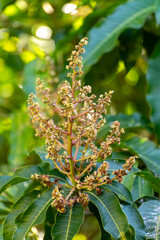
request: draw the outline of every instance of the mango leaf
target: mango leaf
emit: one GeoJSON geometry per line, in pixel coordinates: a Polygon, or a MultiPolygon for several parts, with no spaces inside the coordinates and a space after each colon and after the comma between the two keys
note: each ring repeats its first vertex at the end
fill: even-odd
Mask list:
{"type": "Polygon", "coordinates": [[[152,186],[154,190],[158,193],[160,193],[160,178],[156,177],[153,176],[150,172],[146,171],[142,171],[135,174],[143,178],[149,182],[152,186]]]}
{"type": "Polygon", "coordinates": [[[153,190],[151,185],[144,179],[138,176],[135,176],[135,180],[133,184],[132,190],[131,191],[133,199],[133,201],[135,201],[143,197],[148,196],[153,196],[153,190]]]}
{"type": "Polygon", "coordinates": [[[153,239],[157,240],[160,239],[160,201],[156,200],[152,200],[145,202],[140,206],[139,211],[144,221],[145,226],[145,230],[147,234],[147,239],[153,239]]]}
{"type": "Polygon", "coordinates": [[[142,159],[145,163],[150,171],[152,171],[160,176],[160,163],[159,165],[160,159],[160,150],[152,141],[148,141],[144,139],[136,137],[132,138],[127,141],[125,141],[125,144],[127,147],[129,149],[142,159]]]}
{"type": "Polygon", "coordinates": [[[38,174],[42,174],[43,172],[42,168],[37,166],[26,166],[28,167],[23,167],[19,169],[16,171],[14,176],[13,177],[9,176],[0,176],[0,193],[4,191],[8,188],[12,186],[21,182],[23,182],[31,179],[31,174],[37,173],[38,174]]]}
{"type": "Polygon", "coordinates": [[[103,54],[112,50],[114,47],[119,36],[125,29],[130,28],[137,28],[143,25],[146,18],[148,14],[155,12],[156,8],[156,0],[133,0],[135,1],[130,1],[118,7],[114,13],[106,18],[100,27],[93,28],[89,33],[89,42],[87,47],[86,48],[86,52],[84,56],[84,62],[83,60],[84,67],[84,71],[86,71],[88,67],[92,65],[97,62],[102,55],[103,54]]]}
{"type": "Polygon", "coordinates": [[[35,151],[43,162],[48,163],[50,164],[52,168],[55,167],[55,166],[52,160],[48,158],[46,158],[47,152],[45,148],[43,147],[37,147],[34,149],[35,151]]]}
{"type": "Polygon", "coordinates": [[[12,238],[16,229],[16,226],[15,221],[18,215],[25,211],[32,202],[37,198],[39,191],[35,191],[29,194],[24,196],[17,201],[10,212],[6,218],[4,223],[3,234],[4,239],[8,240],[12,240],[12,238]]]}
{"type": "Polygon", "coordinates": [[[108,240],[112,240],[112,238],[110,234],[104,230],[102,223],[102,221],[98,210],[96,206],[91,202],[89,204],[89,208],[93,215],[97,218],[101,231],[101,240],[107,239],[108,240]]]}
{"type": "Polygon", "coordinates": [[[102,188],[103,191],[101,195],[97,195],[94,191],[90,192],[87,191],[86,193],[88,194],[90,199],[93,204],[97,207],[100,214],[104,230],[110,234],[116,239],[123,237],[128,227],[128,224],[127,219],[124,213],[123,213],[118,200],[114,194],[109,190],[105,188],[102,188]]]}
{"type": "Polygon", "coordinates": [[[130,203],[132,203],[133,202],[132,197],[128,189],[122,184],[118,182],[111,182],[113,183],[109,185],[109,184],[104,185],[103,187],[108,189],[115,193],[121,200],[126,201],[130,203]]]}
{"type": "Polygon", "coordinates": [[[145,240],[146,238],[146,233],[145,233],[143,220],[141,216],[136,207],[137,206],[131,205],[123,205],[122,208],[123,212],[126,214],[129,224],[134,228],[135,232],[135,239],[138,240],[145,240]]]}
{"type": "Polygon", "coordinates": [[[84,219],[84,218],[83,214],[84,210],[81,204],[76,204],[71,208],[67,208],[66,212],[64,214],[58,213],[56,217],[56,222],[52,229],[52,236],[54,239],[55,240],[72,240],[78,231],[84,219]]]}
{"type": "Polygon", "coordinates": [[[15,0],[0,0],[0,11],[1,11],[10,4],[15,2],[15,0]]]}
{"type": "MultiPolygon", "coordinates": [[[[160,142],[160,107],[159,109],[160,96],[159,91],[160,93],[160,80],[159,82],[160,75],[160,71],[159,67],[160,61],[160,42],[155,49],[155,53],[154,51],[152,58],[149,61],[149,63],[147,75],[148,89],[147,100],[149,104],[151,111],[151,120],[154,125],[154,131],[157,137],[159,144],[160,142]]],[[[159,4],[160,6],[160,3],[158,3],[159,4]]]]}
{"type": "Polygon", "coordinates": [[[14,234],[13,240],[22,240],[28,233],[32,226],[40,224],[43,222],[44,222],[46,213],[47,210],[52,201],[53,201],[51,197],[52,189],[51,189],[46,192],[45,192],[29,206],[22,216],[20,220],[20,222],[14,234]]]}

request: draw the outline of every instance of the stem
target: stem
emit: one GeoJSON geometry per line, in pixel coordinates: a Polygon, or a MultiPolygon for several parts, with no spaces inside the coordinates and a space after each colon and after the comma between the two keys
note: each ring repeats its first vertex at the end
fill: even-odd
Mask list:
{"type": "Polygon", "coordinates": [[[71,140],[72,132],[72,123],[71,119],[68,118],[69,123],[68,126],[69,126],[68,131],[69,132],[68,139],[68,154],[70,157],[69,161],[70,163],[70,175],[72,182],[75,188],[76,184],[76,183],[74,179],[75,177],[74,169],[74,165],[72,153],[72,138],[71,140]]]}
{"type": "Polygon", "coordinates": [[[81,178],[86,171],[91,167],[92,167],[92,165],[96,162],[94,161],[90,163],[83,171],[84,172],[80,172],[82,173],[77,177],[77,179],[81,178]]]}
{"type": "Polygon", "coordinates": [[[76,148],[76,151],[74,157],[74,162],[77,156],[80,144],[78,141],[78,144],[76,148]]]}
{"type": "Polygon", "coordinates": [[[63,148],[67,151],[68,149],[60,142],[56,139],[54,140],[63,148]]]}
{"type": "Polygon", "coordinates": [[[68,132],[63,131],[61,130],[57,127],[53,127],[56,131],[60,132],[60,133],[68,135],[68,132]]]}
{"type": "Polygon", "coordinates": [[[68,200],[72,194],[74,192],[76,188],[74,186],[71,191],[69,193],[65,199],[66,200],[68,200]]]}
{"type": "Polygon", "coordinates": [[[56,166],[57,169],[61,172],[66,175],[69,175],[70,173],[62,170],[58,165],[56,162],[57,161],[53,161],[56,166]]]}

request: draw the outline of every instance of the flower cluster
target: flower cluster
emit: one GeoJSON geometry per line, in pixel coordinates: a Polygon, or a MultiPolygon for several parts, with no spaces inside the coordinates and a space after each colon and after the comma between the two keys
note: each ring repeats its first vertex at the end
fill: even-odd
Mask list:
{"type": "MultiPolygon", "coordinates": [[[[57,90],[58,94],[57,101],[54,100],[49,88],[45,88],[43,80],[37,79],[37,96],[30,94],[28,100],[28,107],[32,121],[36,130],[36,136],[45,137],[46,148],[48,153],[47,157],[53,161],[57,169],[68,177],[71,184],[61,186],[62,188],[66,187],[71,189],[69,193],[65,198],[59,189],[60,185],[55,187],[52,194],[53,201],[52,206],[56,207],[61,212],[65,212],[65,206],[71,206],[76,202],[82,203],[83,207],[88,204],[89,198],[87,194],[81,191],[86,190],[96,190],[99,195],[102,190],[98,187],[105,184],[109,184],[114,180],[121,182],[122,178],[131,168],[135,161],[134,157],[129,158],[123,166],[123,168],[113,172],[114,177],[108,174],[109,165],[106,159],[112,152],[112,144],[116,143],[120,145],[120,137],[124,130],[120,126],[119,122],[116,121],[112,124],[111,129],[104,142],[101,142],[99,149],[94,143],[94,141],[100,128],[104,126],[105,122],[104,115],[108,114],[106,108],[110,105],[113,91],[100,95],[98,99],[93,93],[92,95],[90,86],[83,86],[79,78],[83,74],[82,69],[82,59],[81,54],[85,52],[83,46],[87,44],[87,38],[85,38],[80,41],[79,45],[76,46],[69,59],[69,63],[65,68],[72,70],[67,76],[71,79],[71,83],[66,80],[61,87],[57,90]],[[52,114],[52,118],[50,118],[41,110],[43,110],[42,106],[35,100],[36,96],[40,97],[42,102],[52,114]],[[58,114],[61,120],[58,124],[54,122],[54,117],[55,113],[58,114]],[[102,162],[101,166],[95,171],[97,160],[102,162]]],[[[49,182],[43,179],[42,176],[42,184],[46,184],[49,182]]],[[[35,175],[33,178],[41,178],[35,175]]]]}

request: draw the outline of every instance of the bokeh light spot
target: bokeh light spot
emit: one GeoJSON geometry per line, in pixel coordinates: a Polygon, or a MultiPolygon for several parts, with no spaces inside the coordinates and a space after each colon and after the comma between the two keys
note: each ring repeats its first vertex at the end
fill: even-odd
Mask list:
{"type": "Polygon", "coordinates": [[[62,12],[66,14],[72,13],[72,12],[76,10],[77,6],[75,4],[71,3],[67,3],[63,5],[65,6],[62,7],[62,12]]]}
{"type": "Polygon", "coordinates": [[[13,37],[5,41],[3,45],[3,49],[8,52],[15,52],[17,49],[17,42],[18,38],[13,37]]]}
{"type": "Polygon", "coordinates": [[[48,14],[53,14],[54,10],[54,9],[50,3],[48,2],[44,2],[42,5],[43,10],[48,14]]]}
{"type": "Polygon", "coordinates": [[[24,63],[28,63],[32,61],[36,58],[35,54],[34,54],[31,52],[27,50],[25,52],[24,50],[21,54],[21,57],[24,62],[24,63]]]}
{"type": "Polygon", "coordinates": [[[16,6],[18,6],[18,8],[22,11],[26,10],[28,6],[29,5],[25,2],[27,1],[22,0],[18,0],[17,2],[16,0],[16,6]]]}
{"type": "Polygon", "coordinates": [[[40,26],[36,31],[35,35],[40,38],[43,39],[50,39],[52,35],[52,30],[47,26],[40,26]]]}
{"type": "Polygon", "coordinates": [[[13,94],[14,88],[13,90],[13,85],[11,84],[4,84],[6,85],[2,85],[0,88],[0,94],[3,98],[7,98],[11,96],[13,94]]]}
{"type": "Polygon", "coordinates": [[[139,75],[136,69],[136,68],[133,67],[127,74],[125,77],[125,80],[127,84],[131,86],[135,86],[137,83],[139,79],[139,75]]]}
{"type": "Polygon", "coordinates": [[[8,16],[14,16],[18,14],[19,10],[17,6],[15,5],[10,5],[6,7],[4,11],[4,14],[8,16]]]}

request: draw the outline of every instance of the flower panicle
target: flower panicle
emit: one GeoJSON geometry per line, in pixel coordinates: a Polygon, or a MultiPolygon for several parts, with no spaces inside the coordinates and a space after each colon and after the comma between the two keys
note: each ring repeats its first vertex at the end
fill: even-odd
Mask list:
{"type": "Polygon", "coordinates": [[[121,182],[123,177],[130,171],[135,161],[135,157],[132,157],[126,160],[126,162],[122,167],[124,168],[112,172],[112,174],[108,174],[109,165],[106,159],[112,154],[112,145],[116,143],[120,145],[120,136],[124,133],[124,129],[120,127],[120,123],[116,121],[112,123],[110,131],[105,140],[100,143],[100,148],[97,147],[94,142],[97,136],[98,131],[103,127],[106,121],[105,116],[107,113],[107,108],[110,104],[113,91],[109,91],[108,93],[102,94],[97,98],[92,92],[91,86],[83,86],[79,78],[83,73],[82,57],[81,54],[85,52],[84,46],[88,43],[87,38],[83,38],[78,45],[75,46],[75,50],[71,52],[71,57],[68,59],[69,63],[66,67],[70,71],[67,76],[71,78],[71,83],[66,80],[64,82],[57,91],[57,98],[53,100],[53,96],[48,88],[45,87],[45,82],[37,78],[36,85],[36,95],[31,93],[28,98],[28,108],[37,136],[45,138],[46,149],[48,153],[46,157],[50,158],[54,163],[56,168],[68,178],[70,183],[68,188],[71,188],[70,193],[65,197],[63,193],[66,186],[62,186],[57,182],[51,184],[50,179],[45,176],[33,175],[31,179],[39,180],[42,185],[50,187],[56,185],[52,193],[53,200],[52,205],[60,212],[65,212],[65,206],[72,206],[75,202],[79,202],[84,206],[88,204],[89,198],[87,194],[82,191],[85,190],[96,190],[97,194],[101,194],[100,186],[110,183],[115,180],[121,182]],[[42,107],[47,106],[47,110],[50,109],[53,114],[50,118],[46,112],[45,114],[42,107]],[[54,122],[54,117],[55,113],[59,115],[59,120],[58,124],[54,122]],[[103,162],[97,169],[97,160],[103,162]],[[41,105],[35,98],[40,98],[42,103],[41,105]]]}

